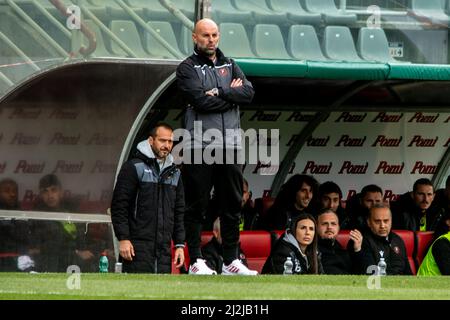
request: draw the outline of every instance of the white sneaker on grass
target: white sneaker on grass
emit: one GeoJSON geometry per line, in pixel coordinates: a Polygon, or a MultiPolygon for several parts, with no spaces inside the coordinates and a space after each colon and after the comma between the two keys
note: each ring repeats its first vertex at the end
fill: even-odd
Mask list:
{"type": "Polygon", "coordinates": [[[231,264],[227,265],[223,264],[222,270],[222,274],[225,275],[246,275],[253,276],[258,274],[259,273],[255,270],[251,270],[246,267],[239,259],[234,259],[231,264]]]}
{"type": "Polygon", "coordinates": [[[209,268],[206,264],[204,259],[202,259],[198,258],[194,264],[190,265],[189,270],[189,274],[200,275],[215,275],[218,273],[217,272],[209,268]]]}

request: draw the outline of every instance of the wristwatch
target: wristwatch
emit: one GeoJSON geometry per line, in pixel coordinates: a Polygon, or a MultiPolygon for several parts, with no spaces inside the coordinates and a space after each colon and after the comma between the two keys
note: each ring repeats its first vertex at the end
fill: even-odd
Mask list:
{"type": "Polygon", "coordinates": [[[219,91],[218,88],[214,88],[210,90],[212,91],[210,92],[212,92],[214,96],[218,96],[219,95],[219,91]]]}

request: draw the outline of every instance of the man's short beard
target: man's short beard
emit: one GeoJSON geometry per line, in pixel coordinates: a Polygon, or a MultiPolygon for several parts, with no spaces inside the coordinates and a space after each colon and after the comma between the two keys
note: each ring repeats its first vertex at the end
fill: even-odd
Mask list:
{"type": "Polygon", "coordinates": [[[216,53],[216,49],[212,50],[210,50],[206,48],[199,48],[198,46],[198,50],[206,56],[209,57],[215,56],[213,55],[216,53]]]}

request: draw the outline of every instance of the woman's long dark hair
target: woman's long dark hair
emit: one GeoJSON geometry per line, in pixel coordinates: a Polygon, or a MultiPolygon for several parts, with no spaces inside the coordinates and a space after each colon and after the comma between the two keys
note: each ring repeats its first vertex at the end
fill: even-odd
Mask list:
{"type": "Polygon", "coordinates": [[[317,224],[316,220],[312,214],[306,213],[301,213],[298,217],[294,222],[291,227],[289,232],[291,232],[295,237],[297,225],[301,220],[309,220],[313,221],[314,225],[314,229],[315,231],[312,243],[306,247],[305,253],[310,264],[310,268],[308,272],[310,274],[319,274],[318,257],[318,247],[317,224]]]}

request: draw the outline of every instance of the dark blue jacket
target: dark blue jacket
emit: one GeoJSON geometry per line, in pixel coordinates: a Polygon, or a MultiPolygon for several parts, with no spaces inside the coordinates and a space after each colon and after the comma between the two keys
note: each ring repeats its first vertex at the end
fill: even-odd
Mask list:
{"type": "Polygon", "coordinates": [[[136,252],[136,244],[144,248],[146,257],[157,262],[157,270],[170,270],[171,262],[171,240],[177,245],[184,245],[185,238],[184,223],[184,193],[180,171],[173,163],[173,157],[169,155],[161,172],[156,159],[146,139],[138,145],[138,151],[135,158],[124,163],[119,173],[113,195],[111,210],[111,216],[116,237],[120,240],[131,240],[136,252]]]}
{"type": "MultiPolygon", "coordinates": [[[[183,97],[187,103],[187,107],[184,122],[185,128],[190,131],[192,144],[194,137],[194,121],[202,121],[202,133],[209,129],[218,129],[221,133],[223,138],[220,142],[215,140],[214,147],[223,148],[235,148],[239,146],[234,138],[229,135],[225,138],[226,130],[240,130],[240,119],[239,104],[248,103],[252,101],[254,94],[254,90],[250,81],[248,81],[243,73],[236,63],[231,59],[225,57],[221,51],[217,48],[216,55],[217,59],[215,64],[207,57],[196,52],[181,63],[178,67],[176,73],[178,87],[183,97]],[[230,86],[232,79],[240,78],[243,82],[242,87],[231,88],[230,86]],[[218,96],[209,96],[204,93],[216,87],[219,93],[218,96]]],[[[213,146],[203,141],[196,139],[199,147],[213,146]]]]}

